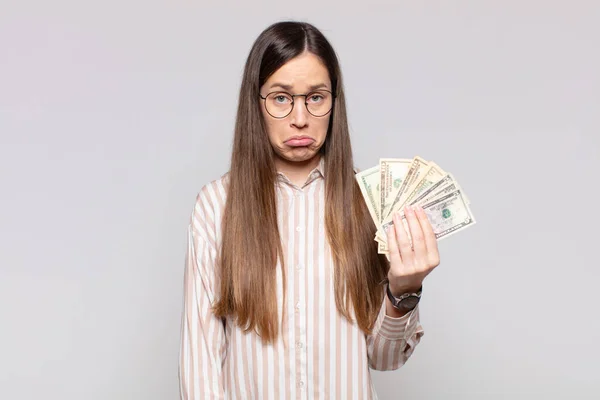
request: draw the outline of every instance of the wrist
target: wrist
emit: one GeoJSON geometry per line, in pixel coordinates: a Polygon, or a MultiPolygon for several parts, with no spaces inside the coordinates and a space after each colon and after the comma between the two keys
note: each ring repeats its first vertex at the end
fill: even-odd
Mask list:
{"type": "MultiPolygon", "coordinates": [[[[404,286],[396,293],[392,292],[398,288],[392,289],[389,283],[386,286],[386,294],[390,305],[400,311],[405,313],[415,308],[419,302],[421,298],[422,290],[422,285],[415,289],[414,289],[409,286],[404,286]]],[[[390,315],[389,311],[387,315],[390,315]]]]}
{"type": "Polygon", "coordinates": [[[410,312],[410,310],[401,310],[395,307],[388,297],[386,297],[386,315],[393,318],[400,318],[404,316],[410,312]]]}
{"type": "Polygon", "coordinates": [[[393,282],[391,279],[388,283],[390,290],[394,296],[399,296],[406,293],[415,293],[419,291],[422,287],[422,283],[393,282]]]}

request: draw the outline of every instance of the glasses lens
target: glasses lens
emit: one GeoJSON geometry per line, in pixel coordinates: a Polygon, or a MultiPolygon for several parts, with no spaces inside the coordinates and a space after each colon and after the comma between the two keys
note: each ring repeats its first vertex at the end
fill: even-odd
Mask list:
{"type": "Polygon", "coordinates": [[[290,94],[283,92],[275,92],[269,94],[266,99],[266,106],[268,113],[277,118],[282,118],[289,114],[292,109],[293,99],[290,94]]]}
{"type": "Polygon", "coordinates": [[[332,95],[327,91],[317,91],[309,93],[306,97],[307,108],[309,112],[315,116],[323,116],[331,110],[332,106],[332,95]]]}

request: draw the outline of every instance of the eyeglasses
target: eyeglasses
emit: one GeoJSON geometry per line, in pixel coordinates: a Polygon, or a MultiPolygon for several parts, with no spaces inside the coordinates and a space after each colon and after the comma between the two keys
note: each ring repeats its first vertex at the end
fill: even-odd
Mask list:
{"type": "Polygon", "coordinates": [[[304,97],[306,106],[309,113],[316,117],[322,117],[328,114],[331,110],[333,106],[333,96],[331,92],[327,90],[319,90],[304,94],[299,94],[293,95],[287,92],[279,91],[271,92],[264,97],[259,94],[260,98],[265,100],[265,106],[266,110],[272,117],[280,119],[288,116],[293,110],[295,97],[304,97]]]}

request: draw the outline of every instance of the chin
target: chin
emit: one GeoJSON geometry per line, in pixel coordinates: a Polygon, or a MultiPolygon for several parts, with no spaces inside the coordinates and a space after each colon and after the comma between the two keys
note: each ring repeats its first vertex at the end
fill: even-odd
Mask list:
{"type": "Polygon", "coordinates": [[[309,161],[313,159],[317,155],[317,151],[305,151],[301,152],[296,150],[294,151],[289,151],[282,153],[277,154],[278,158],[290,163],[301,163],[309,161]]]}
{"type": "Polygon", "coordinates": [[[298,148],[287,152],[286,157],[284,157],[292,161],[300,162],[304,161],[308,161],[315,157],[318,153],[318,150],[309,149],[303,148],[302,149],[298,148]]]}

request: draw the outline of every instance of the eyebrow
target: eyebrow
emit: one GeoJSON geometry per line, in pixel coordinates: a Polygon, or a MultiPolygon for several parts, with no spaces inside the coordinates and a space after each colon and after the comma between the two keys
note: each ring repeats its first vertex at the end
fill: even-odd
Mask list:
{"type": "MultiPolygon", "coordinates": [[[[282,83],[276,82],[271,85],[270,88],[271,89],[275,87],[279,87],[289,91],[293,88],[291,85],[284,84],[282,83]]],[[[312,91],[323,88],[328,89],[327,85],[324,83],[318,83],[320,84],[311,85],[309,88],[310,91],[312,91]]]]}

